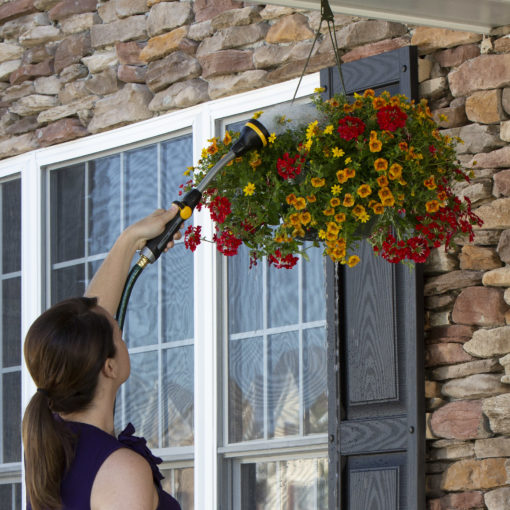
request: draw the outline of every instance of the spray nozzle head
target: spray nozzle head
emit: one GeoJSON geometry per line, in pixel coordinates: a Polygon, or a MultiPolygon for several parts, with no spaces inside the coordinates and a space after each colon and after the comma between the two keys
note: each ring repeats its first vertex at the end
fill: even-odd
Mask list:
{"type": "Polygon", "coordinates": [[[262,123],[255,119],[250,119],[244,126],[241,131],[239,138],[232,147],[232,150],[236,156],[242,155],[248,151],[261,148],[267,145],[267,141],[269,137],[269,133],[262,123]]]}

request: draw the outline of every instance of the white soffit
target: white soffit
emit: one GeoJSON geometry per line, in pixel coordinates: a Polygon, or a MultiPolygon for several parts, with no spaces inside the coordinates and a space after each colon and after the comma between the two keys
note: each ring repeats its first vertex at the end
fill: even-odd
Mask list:
{"type": "MultiPolygon", "coordinates": [[[[481,33],[489,33],[492,28],[510,24],[510,0],[389,0],[362,0],[356,1],[330,0],[331,9],[336,14],[341,14],[402,22],[409,24],[431,26],[481,33]]],[[[280,0],[274,1],[264,2],[272,4],[297,8],[320,10],[320,0],[280,0]]]]}

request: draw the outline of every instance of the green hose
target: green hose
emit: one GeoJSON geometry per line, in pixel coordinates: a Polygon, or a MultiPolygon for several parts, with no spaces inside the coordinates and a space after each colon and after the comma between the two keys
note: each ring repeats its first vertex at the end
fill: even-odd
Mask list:
{"type": "Polygon", "coordinates": [[[130,298],[133,287],[136,281],[149,261],[145,256],[142,256],[138,262],[131,269],[126,281],[117,311],[116,315],[116,319],[120,329],[123,330],[128,303],[130,298]]]}

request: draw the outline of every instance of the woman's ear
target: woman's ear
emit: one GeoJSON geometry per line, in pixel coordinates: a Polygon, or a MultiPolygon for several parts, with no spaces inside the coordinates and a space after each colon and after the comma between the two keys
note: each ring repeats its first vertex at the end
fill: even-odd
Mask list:
{"type": "Polygon", "coordinates": [[[103,367],[102,371],[106,378],[116,378],[117,376],[117,364],[114,358],[107,358],[103,366],[103,367]]]}

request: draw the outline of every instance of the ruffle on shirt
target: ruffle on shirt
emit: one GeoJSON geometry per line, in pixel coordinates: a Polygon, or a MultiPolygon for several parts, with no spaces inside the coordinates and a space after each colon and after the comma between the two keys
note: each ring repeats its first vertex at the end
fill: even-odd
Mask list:
{"type": "Polygon", "coordinates": [[[118,439],[121,443],[144,457],[148,462],[151,468],[156,485],[160,488],[161,486],[161,481],[164,477],[157,466],[162,463],[162,459],[153,455],[149,448],[148,449],[146,439],[142,437],[134,436],[135,427],[129,422],[125,429],[119,434],[118,439]]]}

